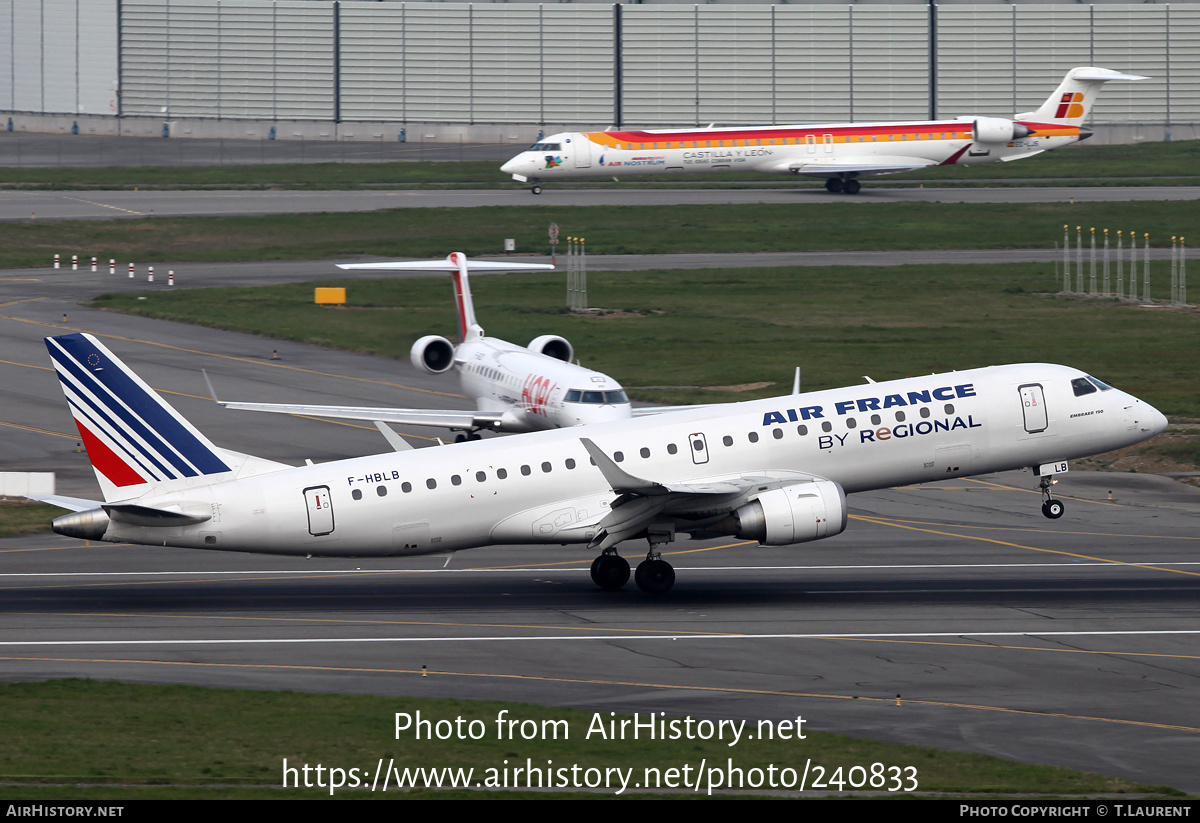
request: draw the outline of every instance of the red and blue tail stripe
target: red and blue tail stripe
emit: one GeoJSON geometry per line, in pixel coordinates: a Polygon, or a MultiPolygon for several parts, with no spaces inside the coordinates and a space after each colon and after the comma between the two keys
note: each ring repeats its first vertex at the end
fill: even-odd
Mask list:
{"type": "Polygon", "coordinates": [[[46,343],[76,423],[95,469],[114,485],[120,487],[227,472],[230,468],[215,447],[98,341],[85,333],[46,338],[46,343]]]}

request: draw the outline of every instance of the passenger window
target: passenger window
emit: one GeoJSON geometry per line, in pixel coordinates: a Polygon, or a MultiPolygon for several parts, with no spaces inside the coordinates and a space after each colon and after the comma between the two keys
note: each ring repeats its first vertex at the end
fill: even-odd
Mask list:
{"type": "Polygon", "coordinates": [[[676,444],[668,444],[667,448],[667,452],[672,455],[676,454],[678,450],[676,444]]]}
{"type": "Polygon", "coordinates": [[[547,462],[543,462],[541,465],[542,471],[545,473],[549,473],[552,471],[552,467],[551,463],[547,462]]]}
{"type": "Polygon", "coordinates": [[[772,433],[775,439],[783,439],[783,430],[778,428],[774,428],[772,433]]]}
{"type": "Polygon", "coordinates": [[[846,418],[846,424],[847,428],[852,429],[856,428],[857,424],[855,418],[846,418]]]}
{"type": "Polygon", "coordinates": [[[565,460],[565,465],[568,470],[573,470],[576,466],[576,462],[573,458],[569,458],[565,460]]]}
{"type": "Polygon", "coordinates": [[[946,404],[944,408],[945,408],[945,413],[948,415],[954,414],[954,408],[955,408],[953,404],[946,404]]]}
{"type": "Polygon", "coordinates": [[[723,444],[727,447],[733,446],[733,438],[727,435],[722,438],[723,444]]]}
{"type": "Polygon", "coordinates": [[[871,415],[871,425],[879,425],[881,422],[881,417],[878,415],[871,415]]]}
{"type": "Polygon", "coordinates": [[[619,451],[614,452],[613,458],[615,462],[623,462],[624,458],[623,452],[619,451]]]}
{"type": "Polygon", "coordinates": [[[357,501],[362,499],[362,494],[361,490],[356,489],[352,491],[352,499],[357,501]]]}
{"type": "Polygon", "coordinates": [[[402,483],[401,488],[403,493],[411,493],[412,489],[412,484],[406,481],[402,483]]]}
{"type": "Polygon", "coordinates": [[[527,465],[522,465],[520,471],[523,476],[529,476],[531,473],[531,468],[527,465]]]}
{"type": "Polygon", "coordinates": [[[496,470],[496,474],[497,478],[502,480],[507,478],[508,473],[506,469],[501,468],[496,470]]]}
{"type": "Polygon", "coordinates": [[[922,407],[920,410],[920,416],[923,418],[928,418],[930,415],[930,411],[928,407],[922,407]]]}
{"type": "Polygon", "coordinates": [[[754,443],[758,442],[759,438],[758,434],[755,432],[750,432],[748,435],[749,442],[754,443]]]}
{"type": "Polygon", "coordinates": [[[897,422],[904,422],[906,418],[905,412],[901,411],[896,411],[895,418],[897,422]]]}
{"type": "Polygon", "coordinates": [[[451,481],[454,486],[460,486],[462,481],[460,476],[456,474],[451,476],[451,481]]]}
{"type": "Polygon", "coordinates": [[[477,481],[482,483],[486,481],[486,473],[482,471],[478,471],[476,474],[477,481]]]}
{"type": "Polygon", "coordinates": [[[825,421],[822,424],[822,431],[826,432],[830,432],[832,428],[831,422],[825,421]]]}
{"type": "Polygon", "coordinates": [[[386,486],[378,486],[376,490],[379,497],[385,497],[387,494],[387,490],[386,486]]]}
{"type": "Polygon", "coordinates": [[[808,432],[807,425],[799,425],[797,429],[799,436],[806,436],[808,432]]]}
{"type": "Polygon", "coordinates": [[[650,451],[647,447],[642,447],[639,452],[640,456],[645,459],[650,457],[650,451]]]}

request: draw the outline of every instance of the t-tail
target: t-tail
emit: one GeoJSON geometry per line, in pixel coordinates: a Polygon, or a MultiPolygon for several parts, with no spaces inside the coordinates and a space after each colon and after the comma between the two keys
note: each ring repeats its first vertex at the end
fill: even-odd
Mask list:
{"type": "Polygon", "coordinates": [[[512,263],[500,261],[469,260],[463,252],[452,252],[445,260],[354,264],[341,264],[337,267],[346,270],[444,271],[452,274],[455,292],[460,343],[478,339],[484,336],[483,330],[476,320],[469,283],[468,271],[502,272],[507,271],[552,270],[555,266],[548,264],[512,263]]]}
{"type": "Polygon", "coordinates": [[[138,519],[166,525],[166,521],[195,522],[196,513],[140,505],[135,501],[150,496],[159,499],[172,491],[289,468],[283,464],[219,448],[213,444],[93,336],[80,333],[47,338],[45,342],[102,493],[103,503],[72,498],[40,497],[80,513],[56,519],[55,530],[73,536],[99,537],[109,517],[138,519]]]}
{"type": "Polygon", "coordinates": [[[1015,120],[1029,120],[1079,126],[1085,121],[1104,83],[1115,80],[1134,81],[1148,79],[1144,76],[1127,74],[1108,69],[1095,67],[1078,67],[1070,70],[1059,86],[1036,111],[1025,112],[1016,115],[1015,120]]]}

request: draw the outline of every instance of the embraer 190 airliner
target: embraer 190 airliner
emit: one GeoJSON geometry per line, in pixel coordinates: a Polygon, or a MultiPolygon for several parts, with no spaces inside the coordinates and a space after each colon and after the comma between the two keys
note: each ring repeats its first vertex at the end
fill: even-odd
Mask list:
{"type": "Polygon", "coordinates": [[[1014,120],[966,115],[952,120],[855,124],[837,124],[560,133],[545,138],[504,164],[500,169],[540,195],[542,182],[574,178],[736,171],[747,171],[824,178],[827,191],[854,194],[862,189],[858,178],[911,171],[937,165],[965,165],[1021,159],[1086,139],[1092,133],[1082,127],[1101,86],[1107,81],[1147,79],[1097,67],[1072,68],[1054,93],[1035,111],[1017,114],[1014,120]]]}
{"type": "Polygon", "coordinates": [[[52,522],[56,533],[83,539],[216,550],[347,557],[431,554],[499,544],[576,545],[598,552],[590,570],[594,583],[605,589],[621,588],[630,576],[630,564],[615,551],[623,541],[644,537],[650,546],[634,577],[642,591],[661,593],[672,588],[676,574],[659,552],[680,533],[700,537],[730,535],[772,546],[787,546],[839,535],[847,525],[846,493],[1029,467],[1040,479],[1046,517],[1061,517],[1064,505],[1050,494],[1051,485],[1072,459],[1136,444],[1164,430],[1168,421],[1157,409],[1074,368],[1038,363],[988,367],[689,410],[632,419],[294,467],[222,449],[209,441],[93,336],[70,334],[45,340],[102,491],[103,502],[55,496],[38,498],[75,511],[52,522]]]}

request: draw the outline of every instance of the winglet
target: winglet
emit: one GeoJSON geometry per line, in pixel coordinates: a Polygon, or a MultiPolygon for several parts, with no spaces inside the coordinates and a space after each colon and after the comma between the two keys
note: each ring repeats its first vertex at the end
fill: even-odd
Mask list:
{"type": "Polygon", "coordinates": [[[203,375],[211,398],[216,404],[224,406],[225,404],[220,401],[211,382],[206,370],[202,368],[202,375],[203,375]]]}
{"type": "Polygon", "coordinates": [[[667,494],[669,490],[658,483],[633,476],[622,469],[589,439],[580,437],[580,441],[589,453],[615,493],[620,494],[629,493],[644,496],[667,494]]]}

